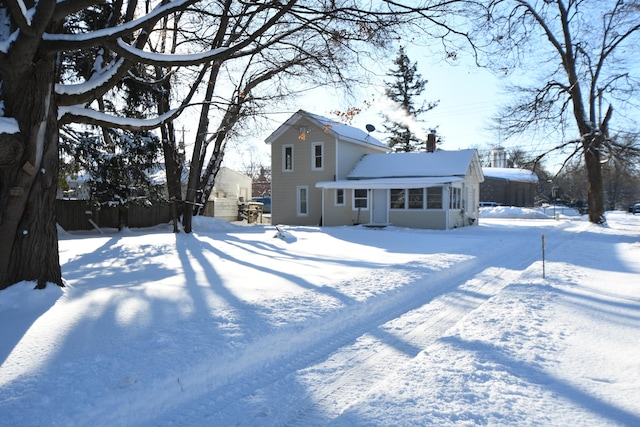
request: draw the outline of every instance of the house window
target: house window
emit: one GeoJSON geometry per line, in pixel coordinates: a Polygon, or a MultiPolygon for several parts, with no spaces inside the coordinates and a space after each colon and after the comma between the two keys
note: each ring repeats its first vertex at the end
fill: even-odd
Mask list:
{"type": "Polygon", "coordinates": [[[319,142],[312,144],[312,170],[323,170],[323,143],[319,142]]]}
{"type": "Polygon", "coordinates": [[[405,209],[405,189],[391,189],[389,195],[390,193],[390,209],[405,209]]]}
{"type": "Polygon", "coordinates": [[[335,194],[335,205],[338,206],[345,206],[344,189],[336,189],[335,194]]]}
{"type": "Polygon", "coordinates": [[[391,189],[389,193],[390,195],[390,209],[424,209],[424,199],[425,201],[424,189],[420,188],[421,189],[391,189]]]}
{"type": "Polygon", "coordinates": [[[356,209],[368,209],[368,189],[355,189],[353,193],[353,207],[356,209]]]}
{"type": "Polygon", "coordinates": [[[297,186],[297,215],[302,216],[308,216],[308,186],[297,186]]]}
{"type": "Polygon", "coordinates": [[[426,189],[426,195],[427,209],[443,209],[442,194],[442,187],[430,187],[426,189]]]}
{"type": "Polygon", "coordinates": [[[450,192],[450,209],[457,210],[461,209],[461,190],[462,189],[453,187],[450,192]]]}
{"type": "Polygon", "coordinates": [[[293,171],[293,146],[291,145],[287,145],[283,146],[283,171],[293,171]]]}
{"type": "Polygon", "coordinates": [[[424,189],[420,188],[421,189],[408,189],[408,209],[424,209],[424,189]]]}

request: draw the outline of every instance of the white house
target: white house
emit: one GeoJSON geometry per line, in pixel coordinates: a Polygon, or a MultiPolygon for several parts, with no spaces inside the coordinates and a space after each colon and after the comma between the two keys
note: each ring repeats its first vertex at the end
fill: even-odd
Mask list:
{"type": "Polygon", "coordinates": [[[252,196],[252,179],[248,176],[225,167],[221,167],[216,176],[214,183],[214,187],[204,211],[204,215],[211,216],[228,221],[234,221],[238,220],[238,212],[239,204],[245,202],[250,201],[252,196]]]}

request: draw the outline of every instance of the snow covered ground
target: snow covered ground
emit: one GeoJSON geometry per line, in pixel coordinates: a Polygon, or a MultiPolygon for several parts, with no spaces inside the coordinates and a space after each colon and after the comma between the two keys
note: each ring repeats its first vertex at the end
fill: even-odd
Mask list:
{"type": "Polygon", "coordinates": [[[599,228],[567,210],[555,221],[552,213],[501,207],[483,210],[479,226],[447,231],[345,227],[287,227],[280,239],[272,225],[238,226],[198,217],[193,235],[173,235],[168,227],[102,234],[60,234],[61,262],[68,287],[33,291],[33,283],[20,283],[0,292],[0,426],[415,426],[536,426],[640,426],[640,217],[621,212],[609,212],[607,225],[599,228]],[[542,235],[546,241],[544,271],[542,261],[542,235]]]}

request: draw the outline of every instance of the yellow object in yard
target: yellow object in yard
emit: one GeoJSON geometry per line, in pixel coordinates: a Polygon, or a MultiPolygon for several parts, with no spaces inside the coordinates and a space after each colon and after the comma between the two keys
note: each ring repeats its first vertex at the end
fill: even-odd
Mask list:
{"type": "Polygon", "coordinates": [[[262,223],[263,218],[263,214],[264,204],[260,202],[247,202],[247,223],[253,223],[257,222],[262,223]]]}

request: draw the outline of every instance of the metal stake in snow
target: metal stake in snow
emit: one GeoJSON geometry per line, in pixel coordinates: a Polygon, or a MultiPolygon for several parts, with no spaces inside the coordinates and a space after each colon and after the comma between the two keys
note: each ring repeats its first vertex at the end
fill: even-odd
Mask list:
{"type": "Polygon", "coordinates": [[[542,268],[543,274],[542,273],[543,280],[545,277],[545,259],[546,239],[544,233],[542,236],[542,268]]]}

